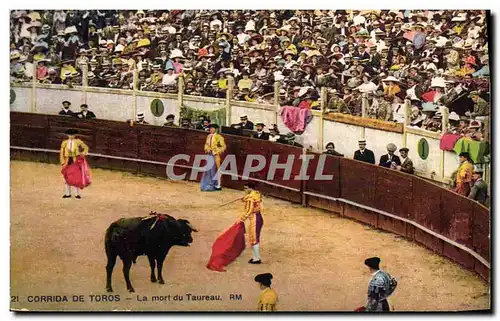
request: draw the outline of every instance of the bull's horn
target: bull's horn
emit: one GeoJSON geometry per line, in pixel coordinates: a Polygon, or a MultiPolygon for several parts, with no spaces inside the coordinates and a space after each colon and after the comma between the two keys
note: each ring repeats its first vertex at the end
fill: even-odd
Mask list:
{"type": "Polygon", "coordinates": [[[193,232],[197,232],[199,231],[195,228],[189,223],[187,223],[188,227],[190,227],[193,232]]]}

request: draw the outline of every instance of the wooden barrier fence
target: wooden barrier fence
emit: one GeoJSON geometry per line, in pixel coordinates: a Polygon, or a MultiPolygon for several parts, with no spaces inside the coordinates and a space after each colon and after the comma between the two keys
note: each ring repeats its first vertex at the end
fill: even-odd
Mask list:
{"type": "MultiPolygon", "coordinates": [[[[299,174],[304,160],[300,156],[306,154],[301,148],[241,136],[225,135],[227,147],[226,155],[235,155],[238,175],[233,179],[228,175],[223,175],[223,187],[241,189],[248,178],[255,181],[259,190],[268,195],[334,212],[342,216],[352,218],[380,229],[394,233],[421,244],[479,274],[488,281],[490,277],[490,213],[486,207],[418,177],[350,159],[328,156],[324,160],[323,175],[333,175],[331,180],[315,180],[316,167],[321,160],[320,155],[311,154],[307,173],[310,178],[302,181],[284,178],[285,169],[278,169],[272,180],[267,177],[271,159],[276,156],[279,164],[284,164],[291,155],[290,168],[291,179],[299,174]],[[242,176],[247,156],[251,154],[262,155],[266,160],[266,167],[247,178],[242,176]]],[[[90,150],[89,159],[92,167],[116,169],[165,177],[169,159],[178,154],[190,155],[190,161],[177,161],[174,167],[174,174],[187,174],[188,179],[193,169],[193,155],[204,153],[203,148],[207,132],[177,128],[142,125],[130,126],[126,123],[106,120],[81,121],[68,117],[27,113],[11,112],[11,158],[24,159],[55,163],[59,161],[59,149],[67,128],[78,129],[79,135],[88,145],[90,150]]],[[[202,173],[198,173],[195,178],[198,182],[202,173]]]]}

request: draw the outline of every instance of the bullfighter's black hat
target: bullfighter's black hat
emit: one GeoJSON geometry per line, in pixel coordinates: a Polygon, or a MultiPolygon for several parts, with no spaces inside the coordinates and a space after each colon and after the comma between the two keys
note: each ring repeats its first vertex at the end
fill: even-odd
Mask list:
{"type": "Polygon", "coordinates": [[[65,134],[70,135],[74,135],[78,134],[78,130],[74,129],[70,129],[66,130],[65,134]]]}
{"type": "Polygon", "coordinates": [[[379,270],[380,258],[376,257],[372,257],[365,260],[365,265],[372,268],[376,270],[379,270]]]}
{"type": "Polygon", "coordinates": [[[219,125],[215,124],[211,124],[210,123],[209,128],[213,128],[218,129],[219,127],[219,125]]]}
{"type": "Polygon", "coordinates": [[[70,105],[71,105],[71,102],[70,102],[66,100],[61,103],[64,105],[66,103],[70,105]]]}
{"type": "Polygon", "coordinates": [[[254,182],[252,181],[248,181],[245,185],[245,187],[252,189],[255,189],[256,187],[254,182]]]}
{"type": "Polygon", "coordinates": [[[274,276],[270,273],[266,273],[262,274],[258,274],[256,277],[255,275],[255,281],[267,286],[270,286],[271,284],[271,280],[273,277],[274,276]]]}

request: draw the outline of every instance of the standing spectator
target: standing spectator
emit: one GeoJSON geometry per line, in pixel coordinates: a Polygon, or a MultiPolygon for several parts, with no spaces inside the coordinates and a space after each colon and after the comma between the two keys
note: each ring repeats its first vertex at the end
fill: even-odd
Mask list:
{"type": "Polygon", "coordinates": [[[379,166],[381,166],[392,169],[397,169],[397,166],[401,166],[401,162],[399,157],[393,153],[397,150],[397,149],[396,145],[392,143],[389,143],[386,148],[387,148],[388,154],[382,155],[379,162],[379,166]]]}
{"type": "Polygon", "coordinates": [[[486,206],[487,206],[488,191],[487,190],[488,188],[486,182],[482,179],[483,174],[483,170],[479,168],[478,168],[473,171],[472,178],[472,182],[473,182],[470,193],[469,192],[468,198],[472,199],[486,206]]]}
{"type": "Polygon", "coordinates": [[[88,110],[88,106],[87,104],[83,104],[80,106],[81,110],[79,113],[74,114],[75,117],[81,119],[91,119],[96,118],[96,116],[92,111],[88,110]]]}
{"type": "Polygon", "coordinates": [[[397,170],[410,174],[414,174],[414,168],[412,160],[408,157],[408,155],[409,149],[405,147],[399,150],[401,157],[401,165],[397,166],[397,170]]]}
{"type": "Polygon", "coordinates": [[[355,151],[354,155],[354,159],[360,161],[368,163],[375,164],[375,157],[373,151],[366,149],[366,140],[363,139],[358,141],[359,146],[359,150],[355,151]]]}
{"type": "Polygon", "coordinates": [[[63,104],[63,108],[60,110],[59,115],[64,116],[72,116],[74,115],[73,111],[70,110],[70,105],[72,104],[68,101],[63,101],[62,104],[63,104]]]}
{"type": "Polygon", "coordinates": [[[454,192],[464,196],[468,196],[470,192],[470,183],[472,179],[473,163],[468,152],[463,152],[459,154],[460,163],[461,163],[457,171],[455,182],[456,186],[454,192]]]}

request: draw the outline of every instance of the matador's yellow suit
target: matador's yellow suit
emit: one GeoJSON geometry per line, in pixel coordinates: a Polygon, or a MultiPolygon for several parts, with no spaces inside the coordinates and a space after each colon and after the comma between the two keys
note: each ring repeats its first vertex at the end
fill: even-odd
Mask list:
{"type": "Polygon", "coordinates": [[[253,249],[253,257],[248,263],[255,264],[260,264],[261,260],[260,261],[259,247],[261,230],[263,225],[263,220],[261,212],[262,208],[262,197],[260,193],[252,188],[248,188],[247,193],[242,199],[245,204],[244,209],[244,214],[239,217],[239,220],[243,222],[249,220],[248,234],[250,243],[253,249]]]}
{"type": "Polygon", "coordinates": [[[258,302],[258,306],[257,311],[276,311],[276,305],[278,301],[278,296],[276,292],[271,287],[271,280],[274,276],[270,273],[265,273],[263,274],[258,274],[255,278],[256,282],[260,283],[260,288],[263,290],[259,296],[258,302]]]}
{"type": "Polygon", "coordinates": [[[211,158],[214,162],[214,164],[209,170],[205,172],[202,178],[201,185],[201,191],[212,191],[221,189],[221,176],[219,170],[221,163],[221,155],[226,149],[226,145],[222,136],[215,131],[219,125],[213,124],[209,126],[210,128],[210,134],[207,136],[204,147],[204,151],[209,154],[211,158]]]}

